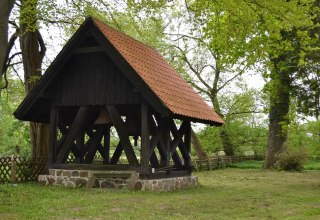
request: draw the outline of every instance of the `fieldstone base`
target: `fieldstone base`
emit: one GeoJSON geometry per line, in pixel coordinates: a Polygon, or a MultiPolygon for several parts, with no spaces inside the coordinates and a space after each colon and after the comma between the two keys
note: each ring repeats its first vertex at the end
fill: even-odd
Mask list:
{"type": "Polygon", "coordinates": [[[58,185],[68,187],[78,187],[97,188],[120,189],[126,188],[136,190],[151,191],[155,191],[159,192],[164,191],[171,191],[179,189],[193,187],[197,186],[198,182],[198,178],[195,176],[190,176],[169,178],[157,179],[139,179],[139,174],[133,171],[101,171],[79,170],[71,170],[49,169],[49,175],[39,175],[38,180],[40,184],[47,185],[58,185]]]}
{"type": "Polygon", "coordinates": [[[138,180],[136,184],[137,189],[137,185],[141,186],[141,190],[146,191],[154,191],[158,192],[165,191],[173,191],[178,189],[189,188],[197,186],[198,182],[198,178],[195,176],[189,176],[185,177],[181,177],[169,178],[162,179],[142,180],[138,180]],[[141,182],[141,184],[138,183],[141,182]]]}

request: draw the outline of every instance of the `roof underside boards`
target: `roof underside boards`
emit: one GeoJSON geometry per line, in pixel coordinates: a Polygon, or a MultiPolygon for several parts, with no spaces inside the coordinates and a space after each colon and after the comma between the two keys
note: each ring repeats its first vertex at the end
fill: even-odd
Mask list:
{"type": "MultiPolygon", "coordinates": [[[[91,30],[93,34],[98,32],[104,40],[99,42],[111,46],[117,53],[111,53],[104,47],[105,52],[111,56],[116,56],[121,58],[124,62],[116,64],[124,69],[128,68],[132,68],[131,75],[125,75],[128,77],[138,77],[142,83],[146,89],[148,98],[155,97],[151,100],[160,100],[158,106],[163,106],[170,111],[173,117],[182,118],[188,118],[193,121],[204,122],[204,123],[220,125],[225,123],[183,79],[157,51],[110,27],[97,19],[89,17],[81,26],[55,59],[39,82],[18,108],[14,114],[18,119],[41,122],[48,122],[50,113],[50,108],[52,97],[44,99],[43,95],[54,81],[61,69],[68,61],[72,54],[72,50],[78,45],[80,40],[85,38],[82,36],[91,30]]],[[[137,88],[142,88],[137,83],[137,88]]]]}
{"type": "Polygon", "coordinates": [[[104,35],[145,82],[152,90],[174,114],[217,123],[222,125],[224,122],[185,81],[161,55],[157,51],[138,41],[108,26],[99,20],[94,18],[93,20],[96,25],[104,35]]]}

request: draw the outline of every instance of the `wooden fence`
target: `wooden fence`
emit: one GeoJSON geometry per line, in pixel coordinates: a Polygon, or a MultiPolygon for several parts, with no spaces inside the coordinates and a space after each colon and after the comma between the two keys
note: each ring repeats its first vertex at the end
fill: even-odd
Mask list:
{"type": "Polygon", "coordinates": [[[260,156],[217,156],[213,157],[209,157],[209,158],[205,160],[195,159],[193,161],[193,166],[195,170],[209,170],[218,168],[223,167],[230,164],[239,162],[243,161],[254,160],[263,160],[264,158],[260,156]]]}
{"type": "MultiPolygon", "coordinates": [[[[37,180],[38,175],[45,173],[45,169],[46,163],[47,158],[43,157],[39,157],[33,160],[30,160],[23,157],[16,157],[12,156],[10,157],[0,157],[0,183],[13,183],[33,181],[37,180]]],[[[194,159],[193,162],[194,169],[199,170],[209,170],[221,167],[230,164],[237,162],[248,160],[262,160],[262,157],[248,156],[235,156],[231,157],[225,156],[209,157],[208,160],[204,160],[194,159]]],[[[73,157],[68,158],[68,163],[73,163],[73,157]]]]}
{"type": "Polygon", "coordinates": [[[38,175],[45,173],[46,158],[44,157],[39,157],[32,160],[27,159],[23,157],[16,157],[12,156],[10,157],[0,157],[0,185],[1,183],[5,183],[12,182],[10,183],[24,182],[33,181],[37,180],[38,175]]]}

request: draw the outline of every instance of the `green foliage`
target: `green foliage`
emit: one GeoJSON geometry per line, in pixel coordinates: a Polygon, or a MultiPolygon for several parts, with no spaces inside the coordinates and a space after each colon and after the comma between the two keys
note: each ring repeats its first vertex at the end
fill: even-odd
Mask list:
{"type": "Polygon", "coordinates": [[[242,93],[229,93],[225,95],[220,95],[221,107],[225,116],[225,124],[220,128],[216,127],[207,127],[198,134],[200,140],[206,150],[211,153],[223,150],[222,145],[222,140],[218,138],[220,134],[221,129],[227,130],[231,142],[237,155],[252,154],[259,156],[265,155],[267,134],[267,127],[263,113],[261,105],[263,105],[263,101],[261,99],[261,93],[255,90],[252,90],[242,87],[243,91],[242,93]]]}
{"type": "Polygon", "coordinates": [[[23,0],[22,2],[21,0],[21,5],[20,7],[21,9],[19,18],[21,27],[24,26],[25,26],[25,31],[28,32],[28,31],[33,32],[37,30],[38,28],[38,24],[39,14],[38,16],[39,11],[34,9],[37,9],[37,5],[39,0],[23,0]]]}
{"type": "Polygon", "coordinates": [[[275,165],[276,168],[280,170],[291,171],[301,171],[303,170],[303,166],[307,161],[307,155],[304,151],[300,150],[298,151],[287,151],[282,153],[278,155],[277,161],[275,165]]]}
{"type": "Polygon", "coordinates": [[[251,160],[246,160],[248,161],[243,161],[235,163],[230,164],[227,166],[233,168],[246,169],[261,169],[263,166],[263,161],[251,160]]]}
{"type": "Polygon", "coordinates": [[[304,164],[304,169],[307,170],[320,170],[320,158],[316,159],[309,159],[305,165],[304,164]]]}
{"type": "MultiPolygon", "coordinates": [[[[226,130],[227,128],[233,145],[236,146],[235,151],[236,155],[245,155],[247,154],[252,155],[263,156],[265,153],[266,147],[267,131],[266,127],[257,125],[249,125],[239,121],[234,121],[225,125],[224,125],[226,130]]],[[[198,137],[206,152],[211,153],[211,154],[223,150],[222,143],[221,139],[217,138],[220,134],[220,129],[222,128],[208,126],[204,129],[198,133],[198,137]]]]}
{"type": "Polygon", "coordinates": [[[212,154],[217,152],[223,150],[222,143],[221,139],[217,137],[219,137],[220,132],[219,128],[215,127],[207,126],[201,131],[197,134],[197,136],[199,139],[203,148],[204,148],[205,152],[209,154],[212,154]]]}
{"type": "Polygon", "coordinates": [[[31,145],[29,135],[29,123],[23,122],[16,119],[14,117],[12,114],[22,100],[24,96],[24,89],[23,85],[19,80],[15,79],[9,74],[9,86],[7,90],[3,90],[0,99],[0,155],[20,155],[27,156],[31,151],[31,145]]]}
{"type": "Polygon", "coordinates": [[[295,121],[293,121],[290,125],[288,129],[288,136],[287,147],[291,150],[297,150],[302,149],[306,151],[308,155],[312,156],[313,157],[319,157],[320,155],[320,121],[311,121],[303,123],[295,121]]]}

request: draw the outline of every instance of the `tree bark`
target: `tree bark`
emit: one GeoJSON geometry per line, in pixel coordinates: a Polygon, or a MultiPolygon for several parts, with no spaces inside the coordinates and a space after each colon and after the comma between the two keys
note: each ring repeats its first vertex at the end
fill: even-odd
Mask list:
{"type": "Polygon", "coordinates": [[[203,149],[203,148],[193,129],[191,129],[191,139],[192,145],[193,145],[197,155],[200,160],[207,160],[209,159],[208,156],[203,149]]]}
{"type": "Polygon", "coordinates": [[[289,119],[288,117],[290,101],[290,84],[291,86],[290,77],[290,72],[285,68],[281,67],[281,58],[273,61],[273,69],[271,74],[271,78],[270,85],[271,83],[270,99],[269,122],[269,127],[268,144],[265,162],[265,168],[273,168],[277,160],[277,156],[285,150],[285,144],[287,140],[288,135],[288,131],[287,127],[289,124],[289,119]]]}
{"type": "MultiPolygon", "coordinates": [[[[220,137],[222,142],[223,148],[224,151],[227,156],[234,156],[234,145],[231,140],[229,133],[227,129],[226,124],[225,124],[220,127],[220,137]]],[[[217,114],[224,120],[224,116],[221,111],[220,106],[218,101],[217,92],[213,91],[212,93],[211,91],[211,97],[210,97],[213,104],[214,109],[217,114]]]]}
{"type": "MultiPolygon", "coordinates": [[[[1,0],[0,3],[0,66],[1,70],[0,77],[0,83],[4,73],[4,67],[7,61],[8,40],[8,38],[9,16],[14,5],[15,0],[1,0]]],[[[0,90],[1,92],[1,87],[0,90]]]]}
{"type": "MultiPolygon", "coordinates": [[[[40,33],[37,28],[37,18],[36,11],[37,1],[31,0],[21,0],[21,16],[28,16],[29,16],[28,23],[26,23],[24,18],[21,17],[21,27],[20,44],[22,55],[23,65],[24,69],[25,89],[26,96],[30,92],[40,78],[41,76],[41,66],[43,58],[45,54],[46,49],[44,44],[40,33]]],[[[32,144],[32,158],[41,157],[48,157],[49,135],[49,126],[45,124],[31,122],[30,129],[31,138],[32,144]]]]}

